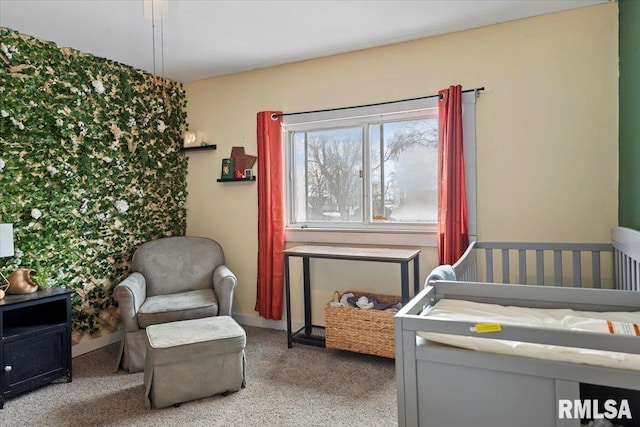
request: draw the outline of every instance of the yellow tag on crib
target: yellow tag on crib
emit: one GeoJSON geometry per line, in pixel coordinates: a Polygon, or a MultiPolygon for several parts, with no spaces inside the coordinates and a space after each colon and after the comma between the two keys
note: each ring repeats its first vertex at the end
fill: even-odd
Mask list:
{"type": "Polygon", "coordinates": [[[477,323],[474,328],[476,333],[481,333],[500,332],[501,330],[501,326],[500,324],[492,323],[477,323]]]}

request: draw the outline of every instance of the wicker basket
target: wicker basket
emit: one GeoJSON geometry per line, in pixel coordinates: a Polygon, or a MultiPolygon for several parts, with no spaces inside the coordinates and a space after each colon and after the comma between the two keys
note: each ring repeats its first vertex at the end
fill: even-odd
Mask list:
{"type": "MultiPolygon", "coordinates": [[[[326,347],[391,358],[395,358],[394,319],[395,312],[370,309],[363,309],[355,307],[332,307],[328,302],[325,306],[326,347]]],[[[364,295],[375,297],[380,303],[401,302],[401,297],[355,292],[350,292],[359,297],[364,295]]]]}

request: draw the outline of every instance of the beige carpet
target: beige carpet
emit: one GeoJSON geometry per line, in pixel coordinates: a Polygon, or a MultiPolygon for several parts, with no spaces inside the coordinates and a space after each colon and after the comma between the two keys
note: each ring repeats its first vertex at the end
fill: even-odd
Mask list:
{"type": "Polygon", "coordinates": [[[247,333],[247,388],[226,397],[216,396],[161,410],[146,410],[144,403],[143,373],[112,372],[116,356],[117,344],[78,357],[73,360],[73,382],[53,384],[6,401],[0,413],[0,426],[209,426],[397,426],[395,369],[393,360],[295,344],[293,349],[286,349],[286,332],[245,326],[247,333]]]}

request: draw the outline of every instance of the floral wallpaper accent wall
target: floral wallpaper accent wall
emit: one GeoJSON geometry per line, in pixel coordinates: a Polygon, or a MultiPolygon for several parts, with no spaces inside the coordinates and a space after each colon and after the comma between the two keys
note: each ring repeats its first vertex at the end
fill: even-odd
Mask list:
{"type": "Polygon", "coordinates": [[[180,151],[182,133],[186,127],[186,97],[181,84],[156,77],[124,65],[59,46],[0,27],[0,217],[3,223],[14,223],[15,257],[0,259],[0,271],[6,275],[20,267],[35,269],[35,278],[41,286],[62,286],[73,289],[73,343],[115,331],[120,320],[112,294],[113,287],[129,273],[131,255],[142,242],[165,236],[184,235],[186,226],[186,181],[187,159],[180,151]]]}

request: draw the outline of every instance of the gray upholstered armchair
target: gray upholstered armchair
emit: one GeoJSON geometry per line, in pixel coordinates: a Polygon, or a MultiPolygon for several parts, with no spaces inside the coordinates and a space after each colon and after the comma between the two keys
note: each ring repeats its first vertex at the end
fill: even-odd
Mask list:
{"type": "Polygon", "coordinates": [[[132,261],[132,273],[115,288],[114,294],[119,306],[124,325],[125,336],[122,343],[118,365],[131,372],[143,371],[146,349],[145,328],[150,325],[175,321],[222,315],[231,315],[233,295],[237,282],[235,275],[226,267],[222,248],[215,240],[197,237],[168,237],[144,243],[134,253],[132,261]]]}

